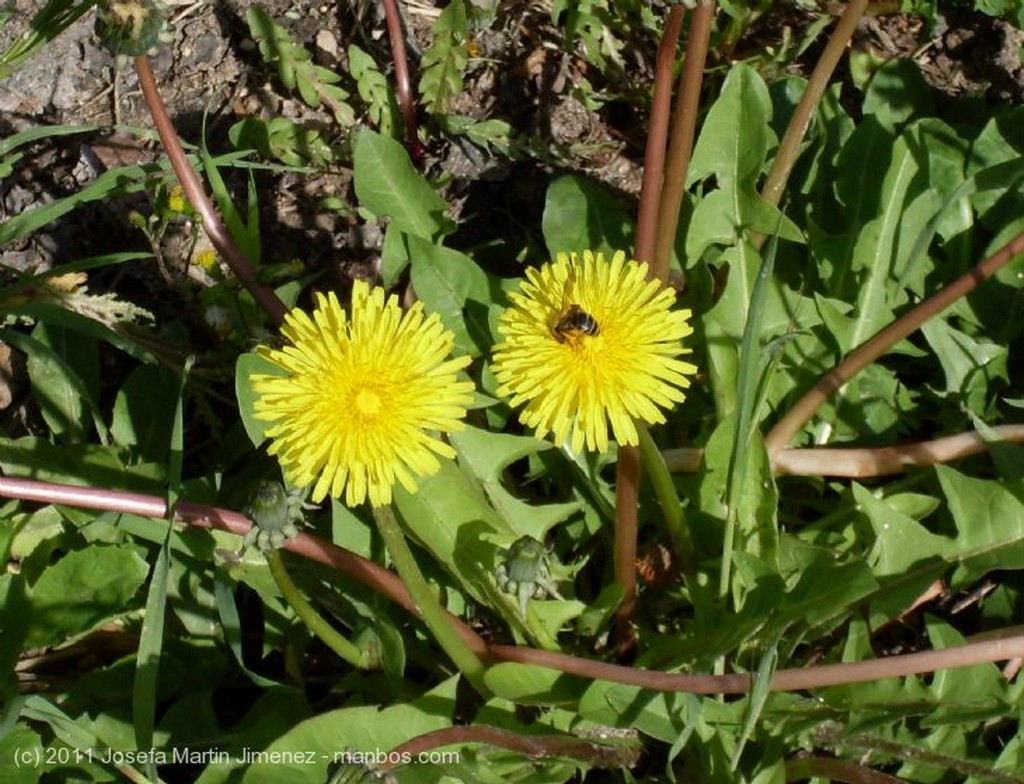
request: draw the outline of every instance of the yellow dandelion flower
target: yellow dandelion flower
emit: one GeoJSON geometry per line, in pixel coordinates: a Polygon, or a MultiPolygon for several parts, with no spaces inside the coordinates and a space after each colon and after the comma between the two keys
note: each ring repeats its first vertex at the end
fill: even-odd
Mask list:
{"type": "Polygon", "coordinates": [[[605,451],[609,442],[608,425],[618,444],[637,445],[636,419],[649,423],[665,422],[663,411],[683,401],[696,366],[677,358],[692,351],[680,342],[692,333],[689,310],[672,310],[675,292],[647,279],[647,264],[627,260],[624,252],[616,252],[610,260],[586,250],[582,256],[559,254],[554,262],[528,269],[520,290],[509,295],[513,305],[502,314],[498,327],[506,340],[494,349],[493,370],[499,384],[498,394],[508,398],[513,408],[525,404],[519,419],[543,438],[551,433],[556,444],[568,444],[575,453],[583,449],[605,451]]]}
{"type": "Polygon", "coordinates": [[[182,188],[179,184],[175,184],[169,189],[167,197],[167,205],[170,212],[177,214],[183,214],[189,209],[190,205],[186,199],[182,188]]]}
{"type": "Polygon", "coordinates": [[[219,271],[219,258],[217,252],[212,248],[205,248],[195,253],[194,260],[197,265],[207,272],[219,271]]]}
{"type": "Polygon", "coordinates": [[[274,423],[267,429],[271,454],[277,455],[288,481],[297,486],[313,485],[312,500],[344,496],[350,507],[369,499],[374,506],[389,504],[396,479],[409,491],[416,491],[416,476],[431,475],[440,469],[438,456],[454,458],[454,450],[431,432],[460,430],[474,388],[471,382],[457,380],[456,373],[470,363],[469,357],[448,358],[455,340],[436,314],[425,316],[421,302],[404,313],[394,295],[386,299],[384,290],[356,280],[348,316],[334,294],[317,294],[317,306],[311,315],[297,309],[288,314],[281,332],[290,343],[279,349],[261,348],[259,353],[284,371],[283,376],[254,375],[251,382],[259,397],[255,405],[257,419],[274,423]]]}

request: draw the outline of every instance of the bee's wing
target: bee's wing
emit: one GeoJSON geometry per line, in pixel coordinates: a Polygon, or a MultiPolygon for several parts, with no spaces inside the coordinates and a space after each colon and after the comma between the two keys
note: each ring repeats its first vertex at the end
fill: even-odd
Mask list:
{"type": "Polygon", "coordinates": [[[576,286],[576,265],[571,258],[568,264],[566,277],[563,283],[562,293],[561,314],[567,313],[574,301],[576,286]]]}

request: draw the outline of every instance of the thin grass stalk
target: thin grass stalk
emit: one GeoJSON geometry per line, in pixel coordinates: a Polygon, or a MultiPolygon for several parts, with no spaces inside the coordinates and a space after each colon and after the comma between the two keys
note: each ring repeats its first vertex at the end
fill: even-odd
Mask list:
{"type": "MultiPolygon", "coordinates": [[[[953,461],[988,450],[991,443],[1024,443],[1024,425],[998,425],[991,427],[991,438],[976,431],[968,431],[926,441],[871,448],[820,447],[784,449],[776,455],[773,466],[775,475],[793,475],[823,477],[867,478],[905,473],[909,467],[922,468],[953,461]]],[[[696,446],[663,450],[661,454],[669,471],[673,473],[694,473],[699,470],[703,460],[703,449],[696,446]]]]}
{"type": "Polygon", "coordinates": [[[622,590],[622,597],[613,619],[613,640],[620,655],[625,656],[631,651],[635,643],[635,633],[632,627],[632,621],[635,614],[637,595],[637,574],[636,567],[637,557],[640,468],[640,456],[638,447],[620,446],[617,451],[615,513],[615,549],[614,566],[616,583],[622,590]]]}
{"type": "Polygon", "coordinates": [[[187,198],[200,216],[202,227],[211,243],[274,325],[282,324],[287,308],[273,290],[261,282],[252,263],[240,250],[222,222],[216,209],[206,194],[199,177],[191,166],[160,95],[148,57],[144,55],[135,58],[134,63],[143,95],[168,158],[187,198]]]}
{"type": "Polygon", "coordinates": [[[639,426],[641,458],[644,470],[649,477],[656,497],[662,509],[662,515],[683,575],[691,576],[696,573],[695,552],[692,535],[684,515],[682,504],[662,454],[658,449],[647,427],[639,426]]]}

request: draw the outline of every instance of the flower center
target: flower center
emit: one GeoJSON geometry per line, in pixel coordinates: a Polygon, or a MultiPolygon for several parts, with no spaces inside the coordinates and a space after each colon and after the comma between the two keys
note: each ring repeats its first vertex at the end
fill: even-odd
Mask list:
{"type": "Polygon", "coordinates": [[[373,417],[380,413],[383,406],[382,401],[378,393],[372,389],[362,388],[356,393],[354,402],[357,410],[361,415],[368,417],[373,417]]]}

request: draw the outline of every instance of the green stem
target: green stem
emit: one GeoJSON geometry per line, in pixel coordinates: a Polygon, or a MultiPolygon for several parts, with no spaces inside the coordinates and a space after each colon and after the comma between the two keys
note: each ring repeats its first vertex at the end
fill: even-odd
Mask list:
{"type": "Polygon", "coordinates": [[[639,444],[642,464],[651,481],[656,496],[661,507],[665,523],[684,574],[691,575],[695,573],[694,550],[693,539],[684,515],[682,506],[669,470],[661,453],[646,427],[639,425],[639,444]]]}
{"type": "Polygon", "coordinates": [[[490,691],[484,682],[485,667],[450,622],[447,614],[438,601],[420,570],[406,541],[405,536],[390,506],[373,507],[375,521],[397,571],[415,603],[421,618],[442,648],[479,693],[486,697],[490,697],[490,691]]]}
{"type": "Polygon", "coordinates": [[[359,669],[366,669],[366,664],[360,649],[334,629],[316,610],[301,593],[290,577],[277,550],[271,550],[265,555],[273,578],[286,602],[309,630],[313,633],[341,658],[359,669]]]}

